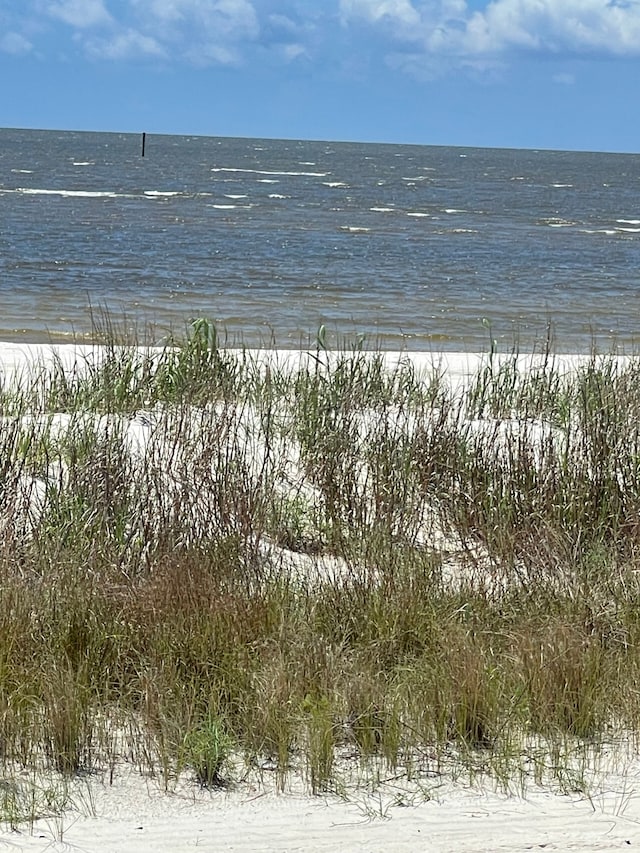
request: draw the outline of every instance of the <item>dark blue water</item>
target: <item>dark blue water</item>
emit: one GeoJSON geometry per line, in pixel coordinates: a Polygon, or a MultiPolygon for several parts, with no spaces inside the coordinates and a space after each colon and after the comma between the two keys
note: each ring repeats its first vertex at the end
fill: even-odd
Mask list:
{"type": "Polygon", "coordinates": [[[413,349],[486,349],[490,331],[504,349],[517,339],[524,350],[543,337],[551,324],[557,350],[584,351],[593,345],[630,349],[640,338],[640,156],[296,141],[162,136],[147,136],[146,156],[141,158],[141,137],[132,135],[0,130],[0,339],[57,340],[91,331],[91,313],[109,309],[120,322],[161,338],[171,329],[180,333],[189,320],[203,315],[217,322],[230,341],[288,347],[312,342],[319,324],[326,324],[331,342],[352,342],[365,335],[365,345],[413,349]]]}

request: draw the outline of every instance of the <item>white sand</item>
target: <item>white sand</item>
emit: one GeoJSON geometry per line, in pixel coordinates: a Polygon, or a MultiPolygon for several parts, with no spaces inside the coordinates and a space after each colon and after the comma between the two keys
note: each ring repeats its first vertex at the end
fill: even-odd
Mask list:
{"type": "Polygon", "coordinates": [[[60,818],[41,819],[29,830],[0,832],[0,849],[15,851],[106,853],[184,853],[195,850],[246,853],[269,851],[305,853],[383,853],[513,851],[550,850],[597,851],[634,848],[640,843],[640,797],[636,789],[640,768],[637,761],[622,775],[615,773],[603,778],[601,788],[589,798],[578,794],[564,795],[532,787],[525,798],[516,795],[506,796],[481,785],[473,788],[441,780],[424,780],[425,794],[406,795],[399,785],[383,787],[379,793],[351,792],[348,802],[329,796],[312,797],[294,793],[276,794],[256,784],[245,783],[230,791],[200,791],[194,784],[182,786],[178,792],[163,793],[153,784],[134,774],[117,779],[111,787],[98,778],[77,784],[77,805],[60,818]]]}
{"type": "MultiPolygon", "coordinates": [[[[401,782],[384,785],[375,794],[352,788],[348,799],[305,796],[302,781],[294,776],[289,783],[294,793],[277,794],[257,782],[245,781],[226,791],[203,792],[189,779],[169,794],[160,790],[157,783],[123,767],[111,786],[100,774],[73,782],[69,807],[62,817],[43,818],[17,832],[5,827],[0,833],[0,850],[101,853],[181,853],[185,851],[297,851],[301,853],[321,851],[400,853],[404,851],[491,851],[559,850],[598,851],[640,846],[640,762],[633,756],[613,763],[613,769],[592,781],[591,795],[553,793],[530,783],[525,798],[494,793],[489,780],[472,788],[445,778],[423,778],[409,791],[401,782]]],[[[5,383],[31,369],[34,363],[49,364],[55,359],[68,370],[79,369],[101,356],[99,347],[0,344],[0,375],[5,383]]],[[[453,385],[464,384],[484,362],[477,354],[389,353],[384,356],[390,367],[407,359],[421,372],[444,371],[453,385]]],[[[283,351],[254,354],[257,359],[294,367],[315,356],[283,351]]],[[[587,358],[563,355],[554,359],[554,365],[570,371],[587,358]]],[[[543,359],[522,355],[518,365],[523,369],[540,365],[543,359]]]]}
{"type": "MultiPolygon", "coordinates": [[[[84,344],[63,344],[59,345],[7,343],[0,342],[0,375],[5,382],[32,369],[34,364],[47,365],[57,361],[68,370],[75,368],[81,370],[88,364],[93,364],[99,361],[104,350],[100,347],[84,344]]],[[[489,362],[486,354],[457,352],[389,352],[382,354],[389,369],[401,363],[411,363],[419,374],[426,376],[435,372],[444,374],[453,385],[464,382],[489,362]]],[[[340,357],[340,353],[287,350],[246,350],[247,357],[255,359],[258,363],[273,364],[292,369],[305,364],[314,364],[317,359],[330,364],[340,357]]],[[[553,364],[561,371],[570,371],[590,360],[588,355],[556,355],[550,360],[539,354],[522,354],[517,357],[517,368],[522,371],[543,366],[546,361],[553,364]]],[[[494,357],[494,363],[498,365],[513,358],[508,354],[499,354],[494,357]]],[[[613,358],[623,363],[630,359],[625,356],[603,356],[603,358],[613,358]]],[[[162,350],[148,350],[152,353],[162,350]]],[[[365,357],[373,357],[373,352],[365,357]]]]}

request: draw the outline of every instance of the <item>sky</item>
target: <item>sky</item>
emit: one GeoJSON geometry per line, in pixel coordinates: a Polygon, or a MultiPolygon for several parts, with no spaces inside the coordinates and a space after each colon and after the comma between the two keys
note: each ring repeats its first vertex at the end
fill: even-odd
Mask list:
{"type": "Polygon", "coordinates": [[[0,127],[12,127],[408,143],[448,145],[634,152],[640,150],[640,0],[290,0],[0,0],[0,127]]]}

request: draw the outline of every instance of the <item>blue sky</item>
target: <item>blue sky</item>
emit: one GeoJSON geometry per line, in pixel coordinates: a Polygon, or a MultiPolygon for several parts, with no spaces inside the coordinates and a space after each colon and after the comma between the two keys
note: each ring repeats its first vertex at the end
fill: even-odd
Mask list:
{"type": "Polygon", "coordinates": [[[0,126],[264,137],[401,142],[427,144],[630,151],[640,151],[640,0],[302,0],[0,0],[0,126]]]}

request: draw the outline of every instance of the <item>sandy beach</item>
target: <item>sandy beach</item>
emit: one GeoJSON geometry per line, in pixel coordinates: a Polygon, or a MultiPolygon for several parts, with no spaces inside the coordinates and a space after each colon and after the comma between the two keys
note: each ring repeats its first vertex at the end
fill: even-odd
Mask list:
{"type": "Polygon", "coordinates": [[[484,853],[539,850],[594,851],[633,849],[640,843],[640,765],[634,757],[623,770],[602,775],[591,797],[533,788],[523,796],[514,791],[511,795],[496,792],[489,779],[471,786],[445,778],[424,780],[418,789],[392,782],[373,793],[355,790],[345,800],[334,796],[310,796],[294,789],[300,785],[292,779],[292,793],[274,794],[269,779],[238,784],[226,791],[203,791],[186,782],[168,794],[159,789],[157,783],[127,770],[111,784],[99,776],[74,783],[76,805],[60,817],[39,819],[31,826],[0,833],[1,849],[16,851],[99,853],[186,853],[191,850],[290,853],[364,853],[413,853],[417,851],[484,853]]]}
{"type": "MultiPolygon", "coordinates": [[[[160,779],[138,771],[122,760],[113,768],[99,767],[64,782],[66,804],[62,813],[0,831],[0,848],[8,850],[101,853],[183,852],[190,851],[313,851],[375,851],[395,853],[406,851],[521,851],[537,849],[594,851],[632,848],[640,844],[640,766],[633,743],[619,740],[598,762],[590,777],[588,794],[548,784],[510,784],[506,794],[491,775],[478,774],[472,781],[444,771],[419,773],[411,782],[384,769],[376,786],[351,784],[343,794],[309,795],[303,772],[291,772],[284,792],[276,791],[270,768],[242,773],[220,789],[204,790],[186,772],[165,789],[160,779]]],[[[46,369],[57,363],[66,373],[80,372],[99,363],[105,352],[98,346],[0,344],[0,376],[5,387],[32,373],[36,364],[46,369]]],[[[465,353],[385,353],[384,360],[389,369],[409,361],[420,376],[441,374],[453,389],[463,388],[487,361],[487,356],[465,353]]],[[[251,356],[256,362],[290,371],[319,359],[332,360],[332,354],[283,351],[253,351],[251,356]]],[[[144,418],[129,417],[131,441],[142,455],[152,435],[144,418]]],[[[588,361],[587,356],[557,356],[552,360],[557,370],[570,372],[588,361]]],[[[545,356],[522,355],[517,357],[517,369],[524,372],[545,366],[545,356]]],[[[16,784],[30,779],[28,771],[19,771],[13,779],[0,782],[0,798],[7,798],[16,784]]],[[[64,432],[65,416],[54,414],[48,421],[64,432]]],[[[36,781],[41,788],[48,784],[46,775],[36,781]]]]}
{"type": "MultiPolygon", "coordinates": [[[[497,366],[504,363],[514,361],[519,372],[542,367],[548,364],[553,365],[561,371],[572,371],[578,366],[589,362],[593,356],[586,354],[557,354],[547,355],[543,353],[497,353],[492,356],[479,352],[440,352],[436,350],[423,352],[409,351],[365,351],[361,353],[365,358],[381,355],[387,367],[391,370],[400,363],[412,364],[418,374],[427,377],[435,372],[440,373],[454,385],[463,382],[474,375],[492,359],[497,366]]],[[[88,365],[96,364],[104,357],[105,349],[99,345],[77,343],[63,344],[44,344],[0,342],[0,371],[6,382],[33,370],[34,365],[46,367],[56,362],[69,371],[75,369],[80,371],[88,365]]],[[[248,360],[253,360],[259,364],[269,364],[292,370],[302,365],[314,364],[318,359],[329,364],[348,353],[343,351],[277,349],[229,349],[229,353],[245,353],[248,360]]],[[[139,350],[152,356],[162,352],[161,348],[150,347],[139,350]]],[[[616,361],[627,364],[631,356],[614,356],[616,361]]],[[[612,358],[605,354],[598,358],[612,358]]]]}

